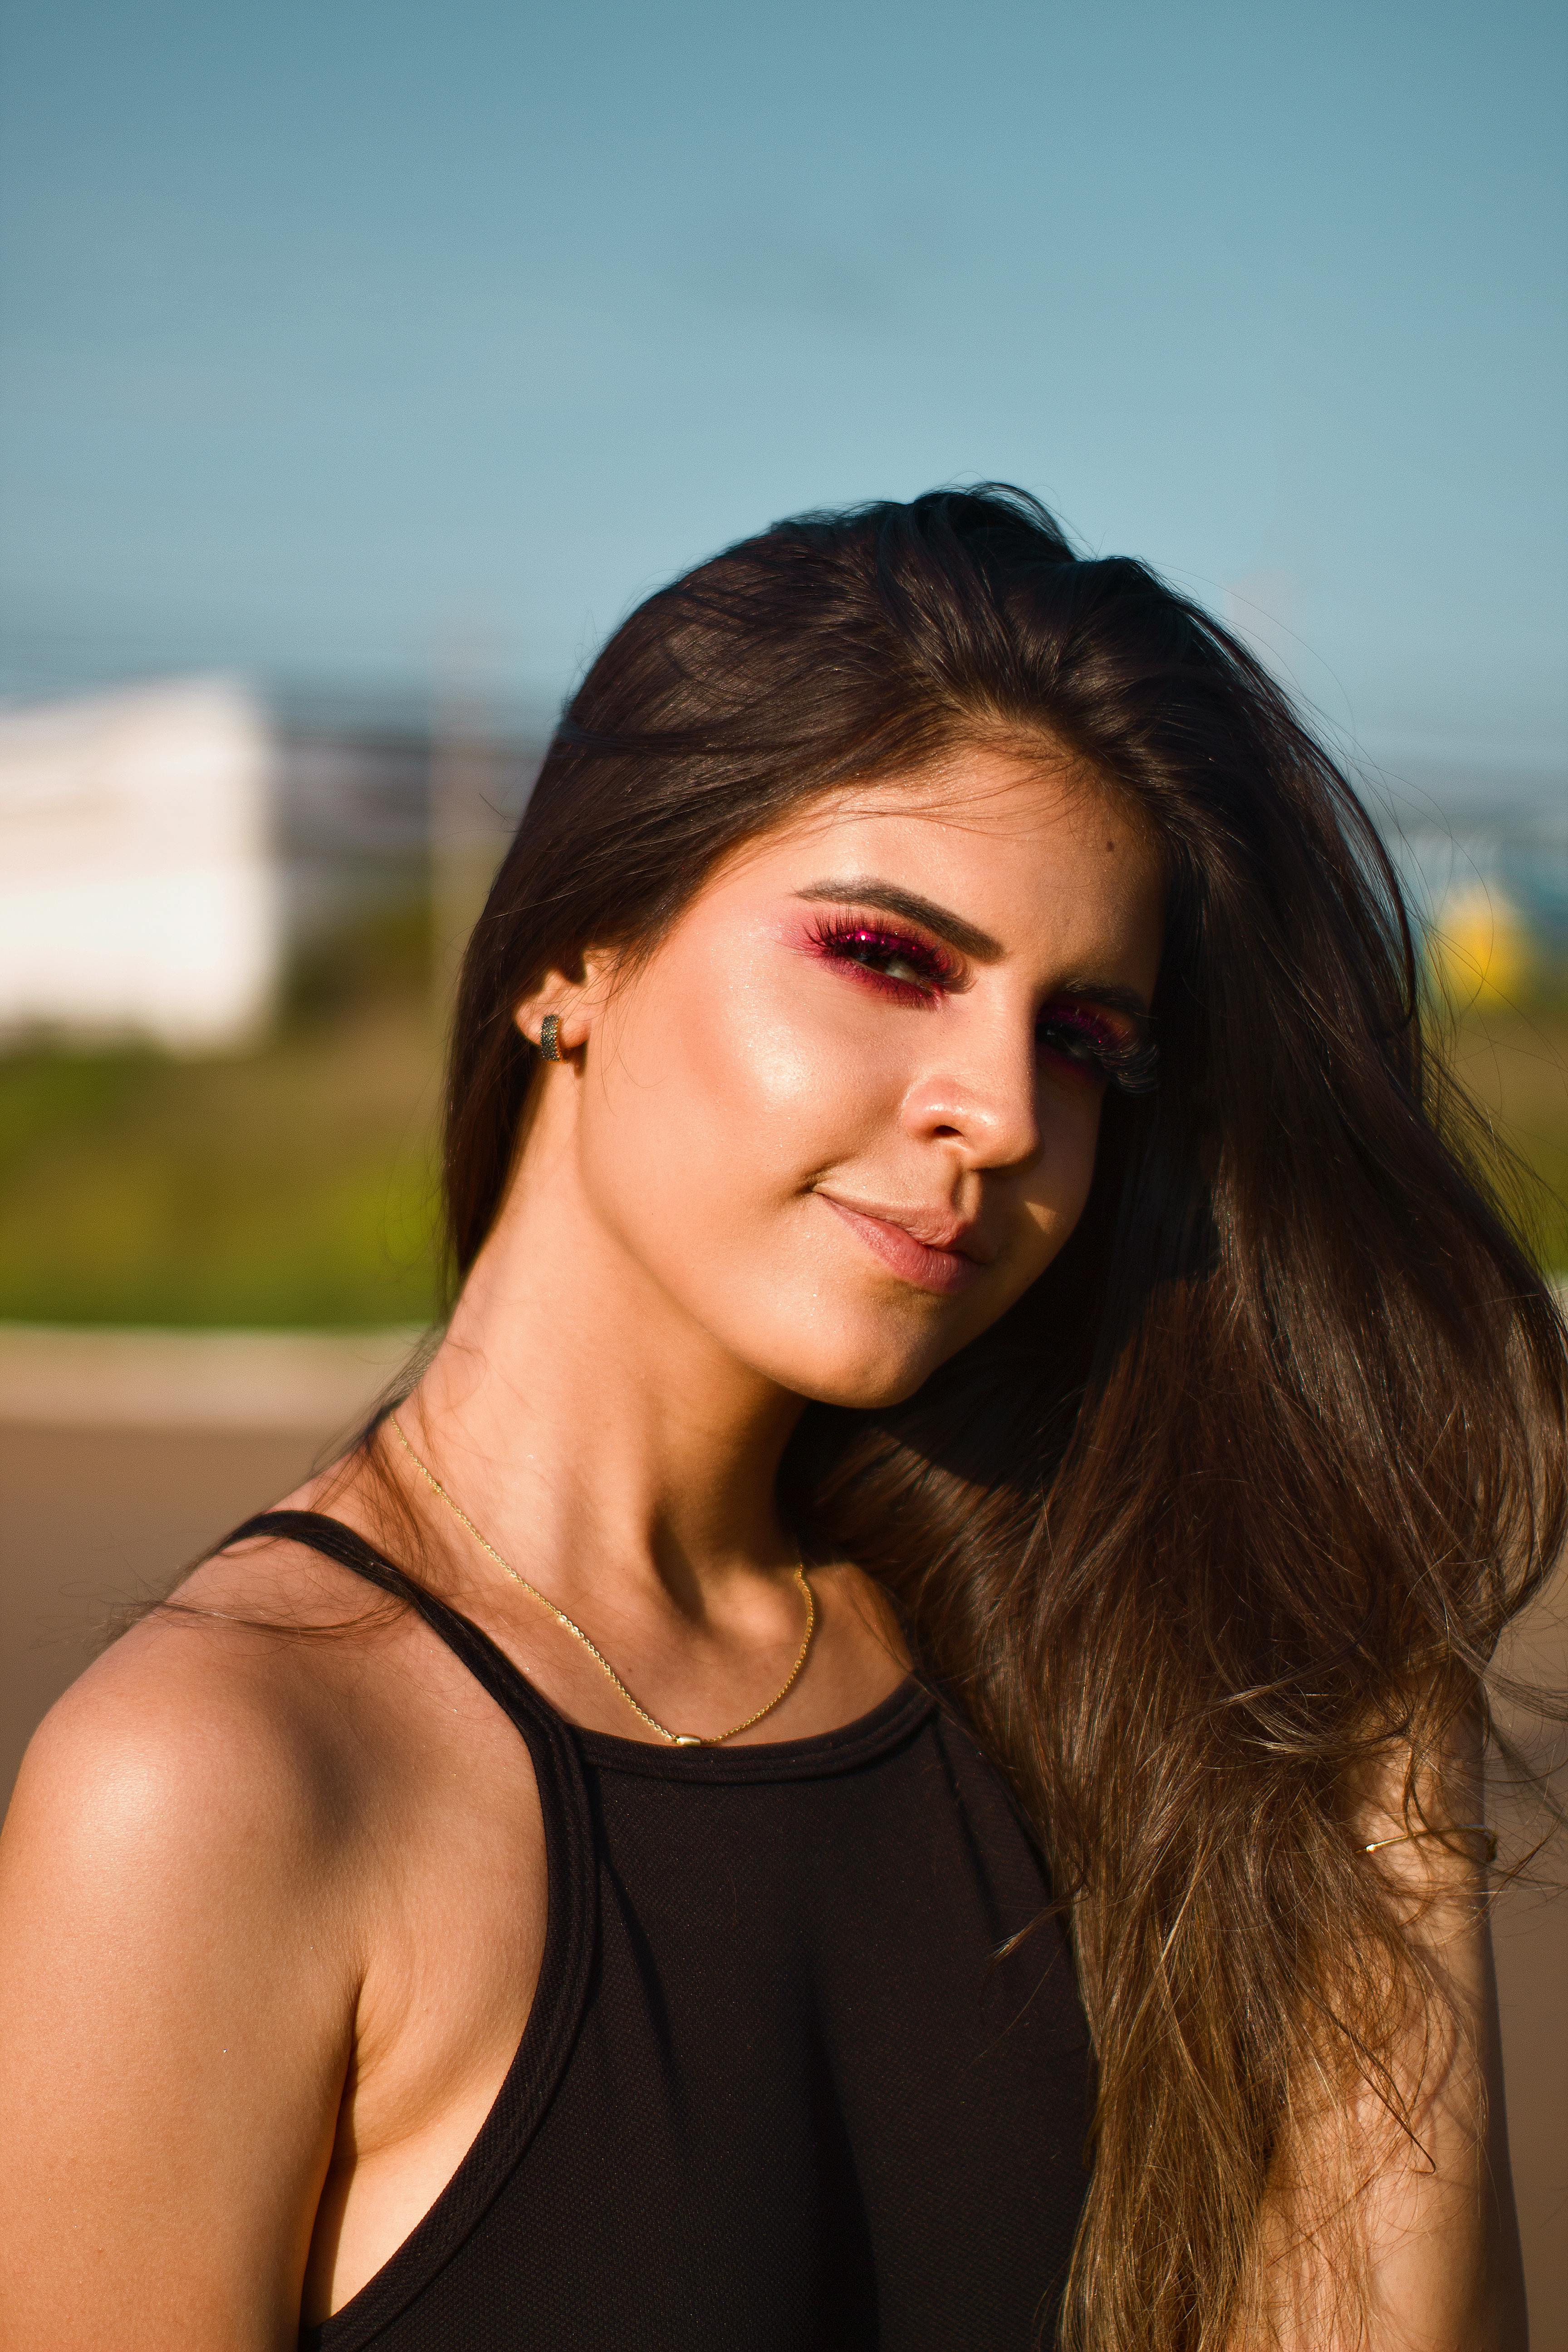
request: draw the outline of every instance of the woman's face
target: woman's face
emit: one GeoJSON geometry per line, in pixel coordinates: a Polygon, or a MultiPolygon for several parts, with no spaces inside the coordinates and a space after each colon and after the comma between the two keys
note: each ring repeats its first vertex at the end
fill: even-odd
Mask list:
{"type": "Polygon", "coordinates": [[[576,1069],[548,1074],[575,1091],[574,1156],[585,1209],[610,1251],[626,1254],[668,1307],[784,1390],[858,1408],[898,1401],[1005,1310],[1048,1265],[1074,1229],[1090,1187],[1101,1105],[1109,1087],[1136,1076],[1161,945],[1163,878],[1155,845],[1125,804],[1051,758],[974,750],[952,754],[936,772],[856,788],[812,803],[798,821],[750,843],[715,873],[648,958],[566,1008],[566,1034],[587,1027],[576,1069]]]}

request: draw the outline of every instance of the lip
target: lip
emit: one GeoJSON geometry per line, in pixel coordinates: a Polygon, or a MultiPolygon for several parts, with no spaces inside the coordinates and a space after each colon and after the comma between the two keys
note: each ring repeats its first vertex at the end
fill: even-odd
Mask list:
{"type": "Polygon", "coordinates": [[[973,1237],[973,1226],[945,1213],[891,1211],[881,1204],[850,1203],[819,1189],[817,1194],[890,1270],[914,1286],[949,1297],[969,1288],[991,1261],[973,1237]]]}

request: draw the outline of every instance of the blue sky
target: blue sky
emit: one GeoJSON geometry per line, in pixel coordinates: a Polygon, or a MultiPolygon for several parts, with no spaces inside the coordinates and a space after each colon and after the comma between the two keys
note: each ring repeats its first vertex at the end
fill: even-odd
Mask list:
{"type": "Polygon", "coordinates": [[[711,548],[791,509],[998,475],[1039,491],[1094,549],[1136,551],[1258,629],[1325,719],[1378,758],[1561,766],[1568,717],[1568,12],[1531,0],[1315,0],[1315,5],[870,0],[756,5],[257,0],[7,0],[0,41],[0,678],[10,690],[216,662],[287,679],[416,688],[455,663],[479,667],[496,694],[552,699],[638,593],[711,548]]]}

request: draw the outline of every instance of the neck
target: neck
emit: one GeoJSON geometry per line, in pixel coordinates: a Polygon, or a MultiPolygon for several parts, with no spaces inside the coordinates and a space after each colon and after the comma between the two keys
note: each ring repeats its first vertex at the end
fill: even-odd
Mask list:
{"type": "Polygon", "coordinates": [[[701,1608],[703,1590],[739,1570],[775,1566],[794,1557],[773,1510],[775,1474],[803,1402],[742,1363],[698,1328],[605,1232],[556,1158],[549,1183],[532,1180],[526,1161],[464,1289],[444,1341],[401,1421],[415,1446],[503,1556],[561,1599],[654,1577],[684,1606],[701,1608]]]}

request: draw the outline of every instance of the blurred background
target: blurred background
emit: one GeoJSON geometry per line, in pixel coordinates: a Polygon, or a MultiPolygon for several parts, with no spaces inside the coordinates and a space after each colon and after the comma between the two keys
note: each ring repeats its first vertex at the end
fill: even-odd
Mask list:
{"type": "MultiPolygon", "coordinates": [[[[87,1656],[105,1613],[290,1483],[383,1381],[436,1303],[432,1149],[443,1023],[457,956],[564,693],[629,604],[687,562],[787,511],[995,476],[1041,494],[1090,550],[1146,556],[1255,643],[1359,777],[1410,884],[1464,1076],[1538,1182],[1523,1210],[1545,1263],[1568,1268],[1568,21],[1535,0],[1166,5],[991,0],[539,7],[411,0],[205,8],[146,0],[5,0],[0,11],[0,1792],[38,1715],[87,1656]]],[[[1513,2132],[1539,2341],[1568,2341],[1568,1945],[1561,1908],[1513,1895],[1499,1919],[1513,2132]]],[[[1568,1682],[1568,1647],[1549,1614],[1531,1633],[1546,1669],[1568,1682]]]]}

